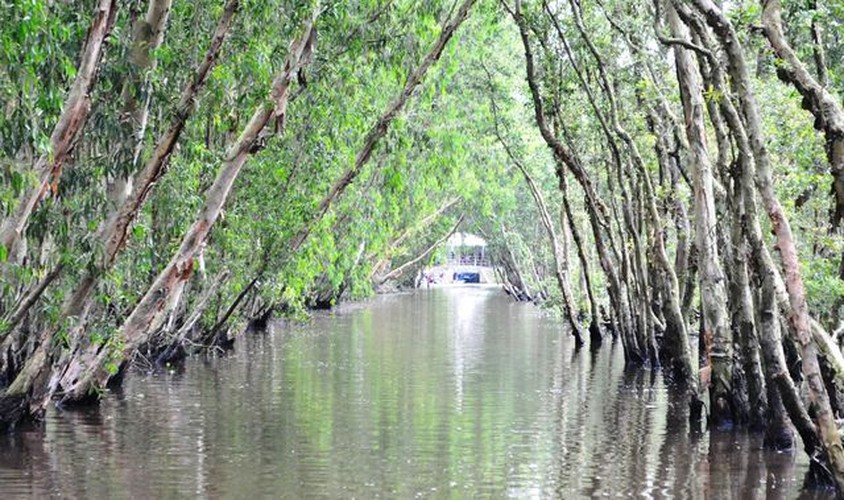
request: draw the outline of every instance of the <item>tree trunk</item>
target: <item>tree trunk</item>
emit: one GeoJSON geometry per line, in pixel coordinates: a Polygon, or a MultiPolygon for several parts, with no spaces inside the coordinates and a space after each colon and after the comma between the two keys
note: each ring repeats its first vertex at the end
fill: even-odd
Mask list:
{"type": "MultiPolygon", "coordinates": [[[[577,348],[584,344],[585,333],[577,318],[577,312],[574,305],[569,276],[563,265],[564,259],[561,246],[555,230],[554,225],[541,192],[525,167],[504,145],[511,159],[523,175],[540,213],[540,219],[551,244],[554,267],[554,274],[562,295],[562,301],[563,313],[572,330],[577,348]]],[[[504,142],[499,135],[499,142],[504,142]]]]}
{"type": "MultiPolygon", "coordinates": [[[[195,98],[207,80],[209,73],[217,61],[222,44],[231,26],[231,22],[240,0],[228,0],[205,56],[183,90],[170,127],[159,140],[155,150],[146,165],[132,194],[99,228],[97,235],[103,243],[104,251],[100,256],[94,256],[93,269],[89,269],[66,300],[62,308],[62,318],[74,318],[74,325],[71,329],[71,352],[60,364],[47,388],[38,388],[39,394],[30,396],[33,415],[41,413],[64,370],[63,365],[77,354],[75,350],[90,345],[80,343],[95,286],[100,278],[112,267],[127,238],[132,225],[149,193],[157,181],[166,170],[171,155],[188,119],[193,111],[195,98]]],[[[47,370],[48,354],[56,328],[42,328],[36,355],[30,357],[12,384],[3,396],[26,395],[33,387],[35,382],[47,376],[38,374],[47,370]]]]}
{"type": "Polygon", "coordinates": [[[808,312],[796,248],[790,225],[774,192],[772,170],[766,147],[766,141],[761,129],[761,120],[740,43],[731,23],[711,0],[693,0],[694,4],[703,15],[721,41],[729,62],[729,73],[745,119],[747,134],[754,157],[756,169],[755,181],[773,228],[785,273],[785,283],[790,304],[794,313],[791,318],[802,353],[802,371],[807,383],[813,418],[827,456],[829,468],[840,493],[844,491],[844,450],[831,408],[829,398],[823,382],[817,357],[818,351],[812,337],[811,322],[808,312]]]}
{"type": "MultiPolygon", "coordinates": [[[[767,396],[765,390],[765,376],[762,368],[752,294],[750,290],[747,236],[747,220],[753,220],[752,225],[759,225],[756,218],[757,208],[754,196],[752,176],[746,178],[740,169],[731,169],[730,165],[746,166],[750,155],[743,132],[737,130],[741,125],[730,99],[711,99],[707,103],[710,119],[714,126],[718,149],[719,170],[722,185],[726,186],[725,206],[728,212],[723,218],[729,217],[731,229],[728,242],[723,245],[726,264],[729,270],[729,300],[733,338],[740,348],[739,353],[747,394],[735,394],[737,420],[748,422],[752,428],[765,428],[767,396]],[[739,147],[738,158],[734,158],[734,148],[730,140],[731,131],[739,147]],[[742,191],[746,186],[749,191],[742,191]]],[[[719,90],[729,97],[729,90],[725,88],[725,77],[722,67],[711,59],[700,60],[705,86],[719,90]]],[[[708,31],[693,23],[693,27],[697,32],[695,42],[714,52],[716,48],[708,31]]],[[[759,252],[763,251],[764,244],[760,235],[754,235],[759,252]]],[[[760,268],[769,273],[766,263],[760,263],[760,268]]],[[[737,362],[734,369],[740,369],[737,362]]],[[[692,18],[686,17],[687,23],[692,18]]]]}
{"type": "MultiPolygon", "coordinates": [[[[756,193],[754,182],[753,153],[741,117],[733,105],[729,90],[726,86],[722,71],[713,72],[713,87],[724,94],[725,98],[718,101],[725,120],[736,146],[736,163],[738,170],[735,180],[738,200],[743,208],[740,223],[751,248],[750,254],[755,277],[762,284],[756,304],[758,330],[769,396],[768,433],[766,437],[769,446],[787,446],[788,437],[783,431],[778,406],[783,406],[801,436],[808,455],[813,456],[823,452],[817,432],[802,403],[801,397],[790,376],[783,347],[780,323],[779,297],[778,272],[766,247],[757,214],[756,193]]],[[[786,298],[785,305],[790,307],[786,298]]]]}
{"type": "Polygon", "coordinates": [[[328,212],[331,206],[357,177],[371,156],[377,144],[386,134],[391,123],[402,109],[416,88],[422,81],[430,67],[439,59],[446,45],[458,28],[468,17],[470,9],[476,0],[464,0],[454,16],[443,27],[437,40],[432,48],[421,62],[409,75],[404,87],[399,95],[387,108],[369,131],[362,146],[356,155],[354,164],[343,173],[320,202],[312,221],[299,231],[293,239],[291,246],[294,252],[303,244],[309,235],[311,230],[328,212]]]}
{"type": "MultiPolygon", "coordinates": [[[[281,124],[286,113],[290,83],[300,67],[311,60],[312,45],[316,41],[310,23],[303,37],[294,42],[283,71],[275,80],[271,97],[275,107],[263,106],[255,113],[238,140],[229,149],[217,179],[208,192],[205,205],[198,219],[184,237],[179,251],[160,274],[148,292],[126,320],[118,333],[123,342],[123,347],[117,355],[118,359],[127,359],[147,335],[150,324],[161,311],[162,297],[171,293],[178,284],[190,276],[194,256],[208,234],[245,160],[254,151],[253,147],[271,117],[281,124]]],[[[312,226],[326,214],[331,204],[353,180],[370,157],[378,140],[386,134],[387,128],[431,65],[439,58],[446,44],[458,27],[468,16],[468,11],[475,0],[465,0],[455,16],[443,29],[433,49],[409,78],[400,97],[391,104],[367,136],[364,146],[357,155],[354,166],[341,177],[321,203],[314,222],[298,233],[291,244],[295,251],[304,242],[312,226]]],[[[79,370],[69,370],[61,385],[66,388],[65,401],[80,399],[95,386],[104,386],[109,377],[108,369],[110,353],[105,348],[98,353],[92,367],[80,374],[79,370]]]]}
{"type": "MultiPolygon", "coordinates": [[[[642,216],[646,212],[656,265],[663,275],[664,279],[665,308],[666,322],[665,351],[675,375],[681,383],[686,384],[696,392],[697,384],[696,378],[697,372],[696,365],[692,362],[685,322],[680,305],[680,291],[679,282],[668,256],[662,230],[662,222],[656,204],[656,196],[649,173],[645,167],[644,161],[633,138],[621,124],[617,107],[617,101],[613,87],[609,80],[607,68],[597,48],[593,43],[581,19],[580,8],[574,1],[570,1],[571,11],[577,28],[597,64],[603,89],[609,103],[609,115],[613,130],[627,148],[641,180],[643,195],[638,200],[645,206],[639,212],[642,216]]],[[[641,276],[639,282],[647,289],[648,283],[641,276]]],[[[640,267],[644,265],[644,259],[638,263],[640,267]]],[[[639,270],[646,276],[648,270],[639,270]]],[[[600,113],[594,103],[595,113],[600,113]]],[[[645,301],[645,307],[649,307],[649,301],[645,301]]],[[[643,251],[639,250],[637,255],[643,251]]]]}
{"type": "Polygon", "coordinates": [[[114,178],[109,184],[107,190],[110,201],[116,206],[120,206],[131,191],[132,181],[143,146],[147,126],[151,93],[150,82],[147,75],[156,65],[156,59],[153,54],[163,41],[165,28],[169,15],[172,0],[150,0],[145,17],[136,20],[132,30],[132,41],[128,58],[130,66],[125,76],[121,93],[123,104],[121,123],[124,139],[118,146],[117,163],[118,171],[114,173],[114,178]]]}
{"type": "MultiPolygon", "coordinates": [[[[374,264],[368,278],[373,279],[382,272],[396,253],[409,237],[426,228],[435,221],[450,208],[459,202],[461,198],[451,198],[439,207],[437,210],[423,218],[417,223],[405,230],[388,245],[383,257],[374,264]]],[[[366,260],[372,260],[376,255],[368,255],[366,260]]]]}
{"type": "Polygon", "coordinates": [[[36,286],[20,299],[15,308],[7,317],[3,318],[2,325],[2,329],[0,329],[0,340],[13,331],[23,319],[32,306],[36,303],[46,289],[62,272],[64,265],[60,263],[56,265],[53,269],[42,278],[36,286]]]}
{"type": "MultiPolygon", "coordinates": [[[[509,285],[510,294],[519,301],[527,301],[534,300],[527,283],[522,274],[517,260],[510,246],[506,245],[504,254],[500,260],[506,272],[502,282],[509,285]]],[[[503,240],[507,242],[507,232],[503,225],[501,229],[503,240]]]]}
{"type": "Polygon", "coordinates": [[[163,365],[177,360],[186,354],[185,344],[190,341],[196,329],[196,326],[202,315],[208,307],[212,297],[229,278],[229,274],[228,270],[223,270],[213,282],[208,285],[202,295],[195,303],[192,310],[178,330],[169,338],[165,339],[156,356],[156,365],[163,365]]]}
{"type": "MultiPolygon", "coordinates": [[[[794,86],[803,98],[803,107],[815,117],[814,127],[824,133],[827,143],[827,155],[833,180],[833,192],[835,196],[835,208],[831,217],[832,230],[837,230],[844,215],[844,110],[839,100],[821,83],[814,78],[791,47],[784,33],[781,18],[780,0],[762,0],[762,19],[765,34],[781,63],[777,67],[777,75],[783,81],[794,86]]],[[[821,46],[815,43],[816,49],[821,46]]]]}
{"type": "MultiPolygon", "coordinates": [[[[712,168],[706,143],[706,132],[704,124],[704,101],[702,91],[701,77],[688,49],[675,45],[674,53],[686,121],[686,130],[689,143],[689,159],[693,169],[695,205],[695,226],[702,312],[703,337],[712,341],[711,352],[707,353],[711,367],[710,380],[710,422],[717,427],[733,425],[733,362],[732,341],[727,320],[726,295],[723,271],[720,264],[716,229],[715,205],[712,168]]],[[[670,2],[666,9],[673,36],[681,40],[688,40],[688,31],[670,2]]]]}
{"type": "Polygon", "coordinates": [[[435,241],[414,258],[390,271],[386,275],[379,279],[380,283],[399,278],[406,270],[415,265],[448,240],[456,231],[465,218],[465,214],[461,214],[457,221],[445,235],[435,241]]]}
{"type": "Polygon", "coordinates": [[[584,286],[590,305],[590,309],[591,317],[589,329],[590,337],[590,346],[598,346],[603,340],[603,334],[599,312],[599,307],[592,286],[592,279],[589,260],[586,255],[583,239],[577,226],[568,196],[567,182],[565,172],[560,178],[560,188],[563,198],[562,202],[565,218],[568,224],[581,266],[584,286]]]}
{"type": "Polygon", "coordinates": [[[69,91],[61,113],[50,137],[50,152],[40,157],[34,166],[34,172],[39,180],[37,186],[24,190],[18,205],[11,216],[5,220],[0,231],[0,244],[4,245],[8,254],[8,263],[13,263],[17,261],[16,257],[23,257],[15,248],[23,236],[32,213],[40,201],[50,192],[57,193],[59,180],[64,163],[86,121],[90,108],[90,93],[94,86],[108,36],[114,24],[119,4],[116,0],[99,0],[80,55],[80,63],[73,83],[69,91]]]}
{"type": "Polygon", "coordinates": [[[68,303],[66,316],[77,316],[91,296],[96,285],[101,276],[113,267],[128,238],[130,230],[148,197],[158,180],[166,173],[172,154],[188,120],[194,112],[196,97],[206,83],[211,71],[216,64],[224,41],[230,30],[233,18],[239,6],[239,0],[228,0],[214,32],[209,46],[204,57],[182,90],[179,101],[168,129],[159,138],[154,151],[137,177],[134,188],[127,199],[116,208],[98,229],[97,236],[105,249],[99,257],[94,257],[93,268],[86,273],[74,290],[68,303]]]}
{"type": "Polygon", "coordinates": [[[187,231],[178,250],[122,325],[116,335],[122,345],[116,353],[107,348],[101,349],[90,363],[83,363],[83,367],[69,367],[59,383],[64,390],[63,402],[81,400],[97,387],[104,387],[113,370],[114,363],[128,359],[147,338],[151,327],[163,311],[167,302],[191,276],[193,269],[193,261],[215,223],[236,179],[264,129],[272,118],[281,124],[286,114],[291,85],[297,72],[310,58],[313,47],[313,19],[306,24],[303,34],[293,41],[285,64],[273,83],[268,104],[261,105],[254,113],[238,139],[226,153],[216,179],[206,193],[206,200],[195,221],[187,231]]]}
{"type": "MultiPolygon", "coordinates": [[[[565,261],[565,254],[555,230],[553,222],[541,191],[524,165],[519,158],[515,156],[500,132],[497,113],[497,107],[493,97],[491,104],[493,112],[494,128],[496,137],[513,163],[521,173],[530,191],[540,215],[540,220],[551,244],[555,278],[561,293],[563,314],[570,327],[577,347],[584,345],[585,333],[578,319],[569,277],[569,273],[565,261]]],[[[564,173],[560,183],[564,182],[564,173]]],[[[565,231],[564,225],[561,230],[565,231]]]]}
{"type": "Polygon", "coordinates": [[[601,265],[608,283],[608,291],[619,322],[619,328],[622,332],[627,362],[642,363],[647,355],[633,335],[630,323],[631,314],[621,281],[609,255],[602,232],[609,229],[606,207],[600,202],[589,177],[571,151],[562,144],[553,134],[544,114],[544,105],[537,81],[533,55],[530,43],[527,24],[519,10],[509,12],[518,26],[523,44],[526,61],[526,75],[532,98],[535,120],[542,136],[552,153],[557,165],[557,177],[564,175],[564,170],[569,168],[584,191],[589,216],[601,265]]]}

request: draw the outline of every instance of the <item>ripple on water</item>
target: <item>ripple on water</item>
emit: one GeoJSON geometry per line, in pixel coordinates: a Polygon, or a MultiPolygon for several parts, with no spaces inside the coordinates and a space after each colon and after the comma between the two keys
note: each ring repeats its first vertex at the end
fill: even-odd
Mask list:
{"type": "Polygon", "coordinates": [[[599,352],[575,351],[560,322],[531,306],[513,303],[493,289],[464,287],[382,297],[317,315],[305,325],[274,323],[269,333],[248,334],[230,356],[188,359],[184,370],[155,375],[133,374],[127,378],[125,393],[108,396],[98,411],[50,412],[41,429],[4,436],[0,452],[0,489],[3,497],[172,497],[401,498],[457,496],[523,498],[609,496],[728,498],[797,495],[806,465],[802,454],[775,454],[760,452],[759,437],[738,433],[692,434],[686,422],[685,401],[670,393],[658,372],[625,371],[620,346],[608,342],[599,352]]]}

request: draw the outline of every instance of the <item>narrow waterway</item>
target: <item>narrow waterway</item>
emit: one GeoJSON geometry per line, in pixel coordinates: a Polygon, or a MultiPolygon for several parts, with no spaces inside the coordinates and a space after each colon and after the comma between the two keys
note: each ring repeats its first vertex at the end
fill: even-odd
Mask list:
{"type": "Polygon", "coordinates": [[[50,412],[42,428],[0,436],[0,497],[36,497],[165,498],[195,496],[236,498],[511,497],[550,497],[619,496],[725,498],[793,498],[799,494],[807,462],[802,454],[762,452],[760,438],[742,433],[690,434],[683,400],[672,398],[660,375],[641,371],[625,373],[620,346],[575,353],[560,324],[531,305],[513,303],[494,287],[455,287],[384,296],[316,317],[306,325],[273,324],[269,332],[247,336],[231,356],[188,360],[183,372],[128,376],[124,393],[107,397],[98,409],[82,412],[50,412]]]}

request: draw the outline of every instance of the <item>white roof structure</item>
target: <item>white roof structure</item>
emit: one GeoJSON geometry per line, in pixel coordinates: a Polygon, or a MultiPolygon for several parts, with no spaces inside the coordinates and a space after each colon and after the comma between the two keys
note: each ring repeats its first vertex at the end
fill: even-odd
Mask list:
{"type": "Polygon", "coordinates": [[[486,241],[482,238],[476,235],[470,233],[456,232],[451,235],[447,241],[447,246],[454,247],[466,246],[469,247],[486,247],[487,245],[486,241]]]}

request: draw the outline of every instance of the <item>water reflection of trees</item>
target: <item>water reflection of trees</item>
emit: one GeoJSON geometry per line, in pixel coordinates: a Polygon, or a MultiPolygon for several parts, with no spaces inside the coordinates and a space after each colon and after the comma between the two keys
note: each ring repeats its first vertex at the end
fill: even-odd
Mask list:
{"type": "Polygon", "coordinates": [[[625,371],[619,347],[609,343],[602,350],[573,352],[561,325],[531,308],[490,295],[458,298],[441,289],[427,294],[386,298],[369,307],[318,318],[305,327],[278,325],[274,334],[251,337],[244,352],[228,358],[189,363],[186,376],[168,375],[128,380],[133,397],[108,397],[99,411],[52,414],[42,430],[10,434],[0,446],[0,473],[17,478],[3,495],[45,497],[59,492],[74,497],[242,496],[280,492],[293,497],[320,494],[332,497],[369,496],[380,493],[398,497],[452,493],[493,496],[574,496],[627,495],[660,497],[749,498],[793,496],[800,484],[784,482],[806,466],[795,462],[794,455],[760,453],[760,437],[726,431],[694,435],[687,426],[687,399],[668,390],[658,372],[625,371]]]}
{"type": "Polygon", "coordinates": [[[624,370],[618,353],[605,352],[578,353],[554,373],[556,418],[554,427],[557,449],[554,495],[562,497],[582,496],[625,495],[666,498],[788,498],[800,489],[792,480],[806,465],[795,462],[795,454],[762,452],[762,436],[740,432],[695,433],[689,428],[687,398],[675,391],[668,390],[657,371],[624,370]]]}

